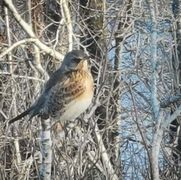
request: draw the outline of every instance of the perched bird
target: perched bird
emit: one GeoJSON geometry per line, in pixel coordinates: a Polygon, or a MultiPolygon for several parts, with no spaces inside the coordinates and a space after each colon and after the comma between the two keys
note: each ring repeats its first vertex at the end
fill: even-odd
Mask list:
{"type": "Polygon", "coordinates": [[[94,87],[93,78],[89,70],[87,60],[89,59],[85,55],[81,50],[73,50],[65,55],[65,57],[59,69],[52,74],[49,79],[45,85],[41,95],[39,97],[31,107],[16,117],[10,120],[9,123],[12,123],[18,120],[27,115],[31,118],[37,115],[44,119],[51,117],[64,121],[70,120],[74,120],[76,118],[86,110],[91,103],[93,96],[94,87]]]}

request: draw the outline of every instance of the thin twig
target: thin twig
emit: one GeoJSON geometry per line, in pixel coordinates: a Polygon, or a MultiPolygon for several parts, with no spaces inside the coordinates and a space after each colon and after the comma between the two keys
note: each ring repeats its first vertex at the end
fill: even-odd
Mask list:
{"type": "Polygon", "coordinates": [[[20,15],[17,11],[12,2],[12,0],[4,0],[8,7],[11,11],[13,13],[14,17],[24,30],[30,37],[35,39],[34,43],[43,51],[60,60],[63,60],[64,56],[58,52],[54,50],[53,50],[44,44],[37,38],[29,25],[30,24],[28,24],[22,19],[20,15]]]}
{"type": "Polygon", "coordinates": [[[28,39],[24,39],[17,42],[13,44],[2,52],[0,55],[0,59],[4,56],[11,52],[13,49],[21,45],[22,44],[29,43],[30,42],[34,42],[37,40],[34,38],[26,38],[28,39]]]}

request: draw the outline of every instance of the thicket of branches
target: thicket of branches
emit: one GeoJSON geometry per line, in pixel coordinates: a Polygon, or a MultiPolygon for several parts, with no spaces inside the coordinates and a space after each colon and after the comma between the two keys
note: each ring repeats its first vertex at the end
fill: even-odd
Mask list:
{"type": "Polygon", "coordinates": [[[181,53],[180,14],[181,5],[179,0],[168,1],[164,0],[142,0],[126,0],[122,1],[88,0],[73,1],[61,0],[30,0],[26,1],[12,0],[5,0],[0,2],[0,124],[0,179],[37,179],[42,158],[40,151],[40,135],[41,127],[39,118],[35,117],[30,123],[27,118],[12,125],[5,129],[8,120],[27,109],[35,100],[41,91],[44,83],[55,69],[59,67],[65,54],[73,49],[82,49],[91,56],[91,70],[95,80],[95,90],[93,103],[89,110],[76,120],[63,125],[63,131],[57,134],[54,126],[51,131],[53,144],[52,171],[52,179],[109,179],[113,180],[122,179],[165,179],[180,179],[180,153],[181,149],[180,132],[180,120],[179,116],[181,112],[180,99],[180,58],[181,53]]]}

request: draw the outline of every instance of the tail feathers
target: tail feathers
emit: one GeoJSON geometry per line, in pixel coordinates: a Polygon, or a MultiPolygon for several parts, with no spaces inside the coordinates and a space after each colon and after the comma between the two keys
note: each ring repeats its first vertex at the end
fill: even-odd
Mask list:
{"type": "MultiPolygon", "coordinates": [[[[9,124],[14,123],[16,121],[29,114],[33,114],[30,112],[35,108],[32,106],[30,108],[25,111],[14,118],[9,121],[9,124]]],[[[33,116],[34,116],[35,115],[33,115],[33,116]]]]}

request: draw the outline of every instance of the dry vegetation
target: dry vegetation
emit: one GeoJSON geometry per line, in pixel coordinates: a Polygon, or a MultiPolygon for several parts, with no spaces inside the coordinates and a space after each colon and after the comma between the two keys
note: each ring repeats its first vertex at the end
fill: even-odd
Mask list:
{"type": "Polygon", "coordinates": [[[63,133],[56,133],[53,126],[51,133],[53,155],[52,160],[52,179],[99,180],[114,180],[123,179],[128,180],[132,179],[139,180],[143,179],[166,180],[180,178],[180,120],[179,116],[181,112],[180,101],[180,61],[181,57],[180,38],[180,13],[181,5],[179,1],[157,0],[136,1],[128,0],[121,1],[89,0],[68,0],[22,0],[5,0],[0,2],[0,140],[0,179],[4,180],[15,179],[21,180],[26,179],[38,179],[39,172],[42,159],[40,151],[40,138],[41,124],[39,118],[35,117],[32,121],[28,121],[28,117],[4,129],[8,120],[22,112],[32,104],[40,92],[44,83],[48,78],[60,65],[65,53],[73,49],[82,49],[91,56],[90,67],[95,80],[95,95],[92,105],[87,112],[73,122],[68,122],[63,125],[63,133]]]}

